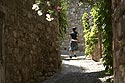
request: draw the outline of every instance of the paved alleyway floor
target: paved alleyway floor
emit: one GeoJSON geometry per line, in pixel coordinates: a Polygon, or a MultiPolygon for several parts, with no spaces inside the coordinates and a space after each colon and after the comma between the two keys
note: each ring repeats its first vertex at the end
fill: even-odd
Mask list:
{"type": "Polygon", "coordinates": [[[104,67],[102,63],[100,62],[96,62],[92,60],[89,58],[87,58],[84,56],[73,57],[71,60],[68,55],[61,55],[62,59],[62,70],[63,71],[59,72],[47,80],[42,83],[104,83],[104,82],[106,78],[103,73],[104,73],[104,67]]]}

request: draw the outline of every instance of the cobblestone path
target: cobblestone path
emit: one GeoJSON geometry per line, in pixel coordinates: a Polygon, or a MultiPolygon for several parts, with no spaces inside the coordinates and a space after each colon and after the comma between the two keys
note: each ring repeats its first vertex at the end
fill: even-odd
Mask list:
{"type": "Polygon", "coordinates": [[[62,55],[63,58],[62,63],[62,71],[56,74],[49,79],[43,82],[44,83],[104,83],[105,79],[104,75],[103,74],[104,68],[101,62],[96,62],[92,60],[87,58],[86,60],[84,56],[73,57],[74,58],[70,59],[69,60],[68,55],[64,55],[64,56],[62,55]]]}

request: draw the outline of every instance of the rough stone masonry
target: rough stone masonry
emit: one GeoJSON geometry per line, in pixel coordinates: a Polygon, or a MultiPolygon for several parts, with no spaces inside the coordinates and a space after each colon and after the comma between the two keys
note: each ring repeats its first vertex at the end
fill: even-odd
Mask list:
{"type": "MultiPolygon", "coordinates": [[[[37,83],[37,81],[41,81],[46,79],[47,77],[52,75],[59,69],[60,69],[61,62],[60,57],[60,45],[59,38],[60,40],[58,33],[59,35],[58,25],[59,27],[58,20],[58,14],[54,19],[54,21],[50,22],[49,22],[45,20],[45,16],[38,16],[32,9],[32,5],[34,4],[34,0],[0,0],[0,17],[2,17],[3,23],[0,27],[4,33],[1,40],[0,41],[4,41],[2,43],[2,54],[1,56],[3,60],[2,59],[3,62],[2,63],[4,68],[4,72],[5,76],[3,74],[5,83],[37,83]]],[[[1,74],[0,77],[2,76],[1,74]]]]}
{"type": "Polygon", "coordinates": [[[125,83],[125,0],[112,0],[112,5],[113,13],[112,17],[113,15],[112,19],[113,17],[113,25],[112,23],[113,31],[113,54],[114,64],[113,62],[114,66],[114,75],[115,75],[114,79],[114,83],[125,83]]]}

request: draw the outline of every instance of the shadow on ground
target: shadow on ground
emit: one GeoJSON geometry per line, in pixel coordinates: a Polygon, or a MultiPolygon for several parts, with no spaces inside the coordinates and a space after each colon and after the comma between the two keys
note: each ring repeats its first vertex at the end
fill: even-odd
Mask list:
{"type": "MultiPolygon", "coordinates": [[[[69,55],[67,51],[62,51],[61,55],[62,61],[63,62],[62,65],[62,70],[59,72],[58,72],[43,82],[42,83],[103,83],[101,79],[99,78],[104,78],[105,76],[104,77],[104,72],[102,68],[102,70],[98,70],[98,68],[96,72],[93,72],[93,69],[91,72],[91,70],[87,72],[87,70],[90,70],[85,68],[89,68],[85,66],[89,66],[91,65],[87,65],[87,64],[81,67],[80,64],[81,66],[81,61],[84,60],[85,60],[88,62],[89,62],[88,58],[87,60],[86,59],[86,58],[83,53],[81,55],[79,54],[78,53],[77,57],[69,58],[69,55]],[[78,63],[75,63],[76,62],[78,63]]],[[[97,66],[93,66],[91,67],[95,67],[97,66]]],[[[92,63],[91,63],[92,65],[94,64],[92,63]]],[[[38,82],[40,83],[42,82],[38,82]]]]}
{"type": "Polygon", "coordinates": [[[55,81],[54,83],[103,83],[99,78],[103,77],[101,76],[103,71],[99,71],[101,72],[96,72],[86,73],[72,72],[66,74],[65,73],[63,77],[55,81]]]}
{"type": "Polygon", "coordinates": [[[66,61],[73,60],[85,60],[86,58],[86,56],[84,55],[78,55],[77,53],[77,57],[72,56],[72,58],[69,58],[69,54],[62,54],[61,57],[62,60],[68,60],[66,61]]]}
{"type": "Polygon", "coordinates": [[[55,75],[51,77],[47,80],[41,83],[104,83],[98,78],[103,78],[104,76],[104,71],[92,72],[88,72],[90,73],[85,72],[86,69],[82,67],[82,69],[79,67],[71,65],[65,64],[64,64],[61,72],[56,73],[55,75]]]}

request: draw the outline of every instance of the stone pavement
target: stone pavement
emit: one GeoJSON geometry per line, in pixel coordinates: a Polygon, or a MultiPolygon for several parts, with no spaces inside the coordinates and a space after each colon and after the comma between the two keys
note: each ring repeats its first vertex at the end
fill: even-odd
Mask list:
{"type": "Polygon", "coordinates": [[[103,76],[104,67],[101,62],[96,62],[92,60],[89,58],[85,58],[85,56],[79,56],[75,58],[74,56],[71,60],[68,55],[64,54],[66,55],[61,55],[62,59],[62,70],[54,75],[55,76],[50,77],[47,81],[46,79],[44,82],[41,83],[104,83],[105,79],[104,74],[103,76]]]}

